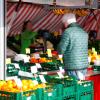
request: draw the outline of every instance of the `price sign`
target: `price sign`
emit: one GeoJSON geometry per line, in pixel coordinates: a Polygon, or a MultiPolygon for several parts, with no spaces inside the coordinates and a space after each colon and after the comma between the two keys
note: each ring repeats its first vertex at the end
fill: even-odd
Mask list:
{"type": "Polygon", "coordinates": [[[39,59],[40,57],[41,56],[37,53],[35,53],[34,56],[35,59],[39,59]]]}
{"type": "Polygon", "coordinates": [[[60,71],[61,72],[65,72],[63,68],[61,67],[59,67],[60,71]]]}
{"type": "Polygon", "coordinates": [[[38,71],[36,66],[32,66],[31,69],[32,74],[33,73],[37,73],[37,71],[38,71]]]}
{"type": "Polygon", "coordinates": [[[95,48],[92,48],[92,52],[95,52],[95,48]]]}
{"type": "Polygon", "coordinates": [[[6,77],[6,80],[13,80],[17,78],[17,76],[13,76],[9,77],[6,77]]]}
{"type": "Polygon", "coordinates": [[[26,48],[26,54],[30,54],[30,48],[26,48]]]}
{"type": "Polygon", "coordinates": [[[25,63],[29,62],[30,56],[25,56],[23,59],[25,63]]]}
{"type": "Polygon", "coordinates": [[[19,71],[18,75],[28,77],[33,77],[33,74],[28,72],[20,71],[19,71]]]}
{"type": "Polygon", "coordinates": [[[32,100],[30,95],[28,98],[27,96],[27,100],[32,100]]]}
{"type": "Polygon", "coordinates": [[[43,75],[39,75],[40,79],[42,83],[47,83],[43,75]]]}
{"type": "Polygon", "coordinates": [[[15,63],[11,63],[16,67],[14,68],[20,69],[19,64],[15,63]]]}
{"type": "Polygon", "coordinates": [[[38,68],[42,68],[40,64],[38,63],[36,63],[36,67],[38,68]]]}
{"type": "Polygon", "coordinates": [[[52,54],[51,49],[47,49],[47,51],[48,57],[52,57],[52,54]]]}
{"type": "Polygon", "coordinates": [[[52,93],[48,93],[48,96],[52,96],[52,93]]]}
{"type": "Polygon", "coordinates": [[[6,64],[11,64],[11,58],[7,58],[6,60],[6,64]]]}
{"type": "Polygon", "coordinates": [[[22,88],[22,81],[18,78],[14,78],[15,82],[16,82],[17,86],[22,88]]]}
{"type": "Polygon", "coordinates": [[[60,62],[61,61],[62,64],[63,62],[63,55],[58,55],[59,57],[60,62]]]}

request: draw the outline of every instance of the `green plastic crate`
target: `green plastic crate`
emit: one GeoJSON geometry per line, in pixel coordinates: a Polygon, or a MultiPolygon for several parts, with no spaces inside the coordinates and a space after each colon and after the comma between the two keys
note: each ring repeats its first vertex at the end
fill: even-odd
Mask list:
{"type": "Polygon", "coordinates": [[[94,95],[93,91],[89,91],[91,92],[84,92],[76,94],[79,95],[77,96],[77,100],[94,100],[94,95]]]}
{"type": "Polygon", "coordinates": [[[3,91],[0,91],[0,100],[37,100],[36,97],[35,91],[29,91],[16,93],[3,91]]]}
{"type": "Polygon", "coordinates": [[[100,71],[100,66],[98,66],[94,65],[93,67],[94,71],[100,71]]]}
{"type": "Polygon", "coordinates": [[[76,87],[76,91],[77,91],[81,93],[82,92],[93,91],[93,82],[91,81],[82,81],[81,83],[77,83],[76,87]]]}
{"type": "Polygon", "coordinates": [[[56,84],[55,83],[54,88],[56,91],[56,97],[58,97],[61,96],[59,97],[63,96],[63,85],[61,84],[56,84]]]}
{"type": "Polygon", "coordinates": [[[75,93],[75,86],[74,85],[72,86],[66,87],[65,85],[63,88],[63,97],[67,97],[65,96],[72,94],[70,93],[75,93]]]}
{"type": "Polygon", "coordinates": [[[62,97],[63,99],[63,93],[62,95],[63,91],[62,88],[63,90],[62,85],[63,84],[48,84],[46,88],[40,88],[36,90],[36,92],[37,100],[63,100],[62,97]],[[59,99],[58,98],[59,96],[59,99]]]}
{"type": "Polygon", "coordinates": [[[43,88],[40,88],[35,91],[36,92],[36,96],[37,100],[44,100],[42,99],[43,95],[43,88]]]}
{"type": "Polygon", "coordinates": [[[61,85],[62,83],[62,89],[63,87],[62,92],[63,97],[67,97],[65,96],[71,93],[75,93],[76,89],[76,82],[74,82],[74,81],[70,79],[64,78],[65,79],[60,79],[59,81],[61,85]]]}
{"type": "Polygon", "coordinates": [[[56,89],[51,88],[50,90],[50,88],[46,89],[44,87],[43,96],[42,100],[55,100],[56,96],[56,91],[57,93],[56,89]]]}

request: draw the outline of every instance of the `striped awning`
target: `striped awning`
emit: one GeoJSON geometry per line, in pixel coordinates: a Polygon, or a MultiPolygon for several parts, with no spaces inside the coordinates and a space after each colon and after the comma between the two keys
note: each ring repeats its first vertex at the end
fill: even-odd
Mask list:
{"type": "MultiPolygon", "coordinates": [[[[39,30],[40,29],[46,29],[50,31],[51,32],[58,31],[61,27],[61,19],[63,15],[57,15],[52,12],[52,10],[47,10],[42,6],[44,5],[38,5],[27,3],[21,3],[18,10],[17,11],[15,10],[17,5],[17,3],[13,3],[9,2],[7,4],[7,15],[6,13],[7,19],[7,26],[11,28],[9,30],[7,34],[7,35],[11,36],[15,36],[16,34],[20,34],[22,32],[22,28],[24,21],[30,20],[33,24],[33,28],[32,26],[33,31],[35,31],[35,32],[39,30]]],[[[100,10],[95,10],[94,15],[95,13],[96,19],[93,14],[91,14],[88,16],[80,17],[77,19],[78,23],[82,25],[87,32],[89,32],[89,30],[97,30],[98,34],[98,38],[100,38],[100,24],[99,26],[100,18],[100,10]]]]}
{"type": "Polygon", "coordinates": [[[8,3],[7,19],[7,23],[8,27],[10,23],[11,27],[10,30],[8,34],[10,36],[18,34],[20,34],[22,30],[23,22],[29,20],[33,23],[33,31],[38,31],[40,29],[47,29],[51,32],[57,31],[59,28],[61,22],[60,21],[60,20],[62,16],[63,15],[56,15],[51,11],[44,9],[44,7],[40,5],[27,4],[25,3],[21,4],[20,9],[16,12],[16,16],[13,17],[15,17],[13,22],[11,26],[10,22],[12,19],[15,12],[15,9],[17,4],[16,3],[10,4],[12,3],[8,3]]]}
{"type": "Polygon", "coordinates": [[[100,39],[100,10],[98,9],[99,10],[94,10],[92,14],[91,12],[88,16],[80,17],[77,19],[78,23],[85,29],[85,31],[89,32],[91,30],[96,30],[97,32],[97,39],[100,39]]]}

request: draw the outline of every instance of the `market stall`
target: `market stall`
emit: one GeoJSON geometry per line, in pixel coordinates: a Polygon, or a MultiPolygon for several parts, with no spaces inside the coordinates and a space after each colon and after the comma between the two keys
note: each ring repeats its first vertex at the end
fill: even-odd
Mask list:
{"type": "MultiPolygon", "coordinates": [[[[75,77],[67,76],[65,73],[62,57],[61,55],[58,55],[57,51],[53,51],[49,49],[46,50],[48,51],[42,52],[31,52],[28,46],[26,49],[25,47],[25,54],[18,54],[14,52],[12,53],[14,53],[13,57],[10,57],[6,59],[6,64],[5,69],[6,75],[5,80],[1,80],[0,83],[0,100],[20,100],[18,99],[27,100],[85,100],[83,99],[90,100],[99,100],[97,95],[99,94],[99,88],[98,89],[98,93],[97,91],[95,86],[96,86],[98,82],[95,83],[95,80],[98,77],[99,73],[94,71],[92,67],[92,75],[89,70],[89,72],[87,75],[87,80],[82,81],[80,80],[75,79],[75,77]],[[96,78],[91,79],[91,75],[96,78]],[[94,85],[92,81],[89,80],[94,80],[94,85]]],[[[45,30],[45,29],[49,30],[50,33],[61,33],[60,29],[62,28],[61,21],[62,16],[66,13],[72,12],[76,14],[78,16],[77,19],[78,23],[88,32],[91,30],[96,30],[98,34],[97,35],[97,39],[100,39],[100,27],[99,22],[100,18],[99,13],[99,9],[93,9],[97,7],[97,1],[93,0],[91,1],[77,0],[77,2],[71,3],[70,4],[70,0],[66,1],[68,5],[65,5],[65,0],[63,0],[63,3],[58,0],[45,1],[41,0],[28,0],[30,1],[25,0],[21,1],[22,0],[7,0],[7,11],[6,15],[7,19],[7,40],[8,46],[17,52],[18,47],[20,50],[20,42],[18,41],[22,32],[24,22],[29,20],[31,21],[33,25],[32,27],[32,31],[36,33],[40,29],[45,30]]],[[[91,56],[91,61],[97,60],[100,59],[100,57],[96,55],[96,51],[95,51],[92,59],[92,53],[91,56]],[[94,58],[95,55],[95,60],[94,58]]],[[[94,62],[91,63],[94,64],[94,62]]],[[[100,87],[99,85],[97,86],[100,87]]]]}

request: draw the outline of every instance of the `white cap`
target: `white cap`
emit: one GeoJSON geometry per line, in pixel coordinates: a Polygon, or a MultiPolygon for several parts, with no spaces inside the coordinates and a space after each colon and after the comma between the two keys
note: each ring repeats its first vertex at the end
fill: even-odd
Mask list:
{"type": "Polygon", "coordinates": [[[64,16],[62,18],[62,22],[65,23],[70,24],[74,22],[76,22],[76,18],[75,14],[71,13],[66,13],[68,14],[64,14],[64,16]]]}

